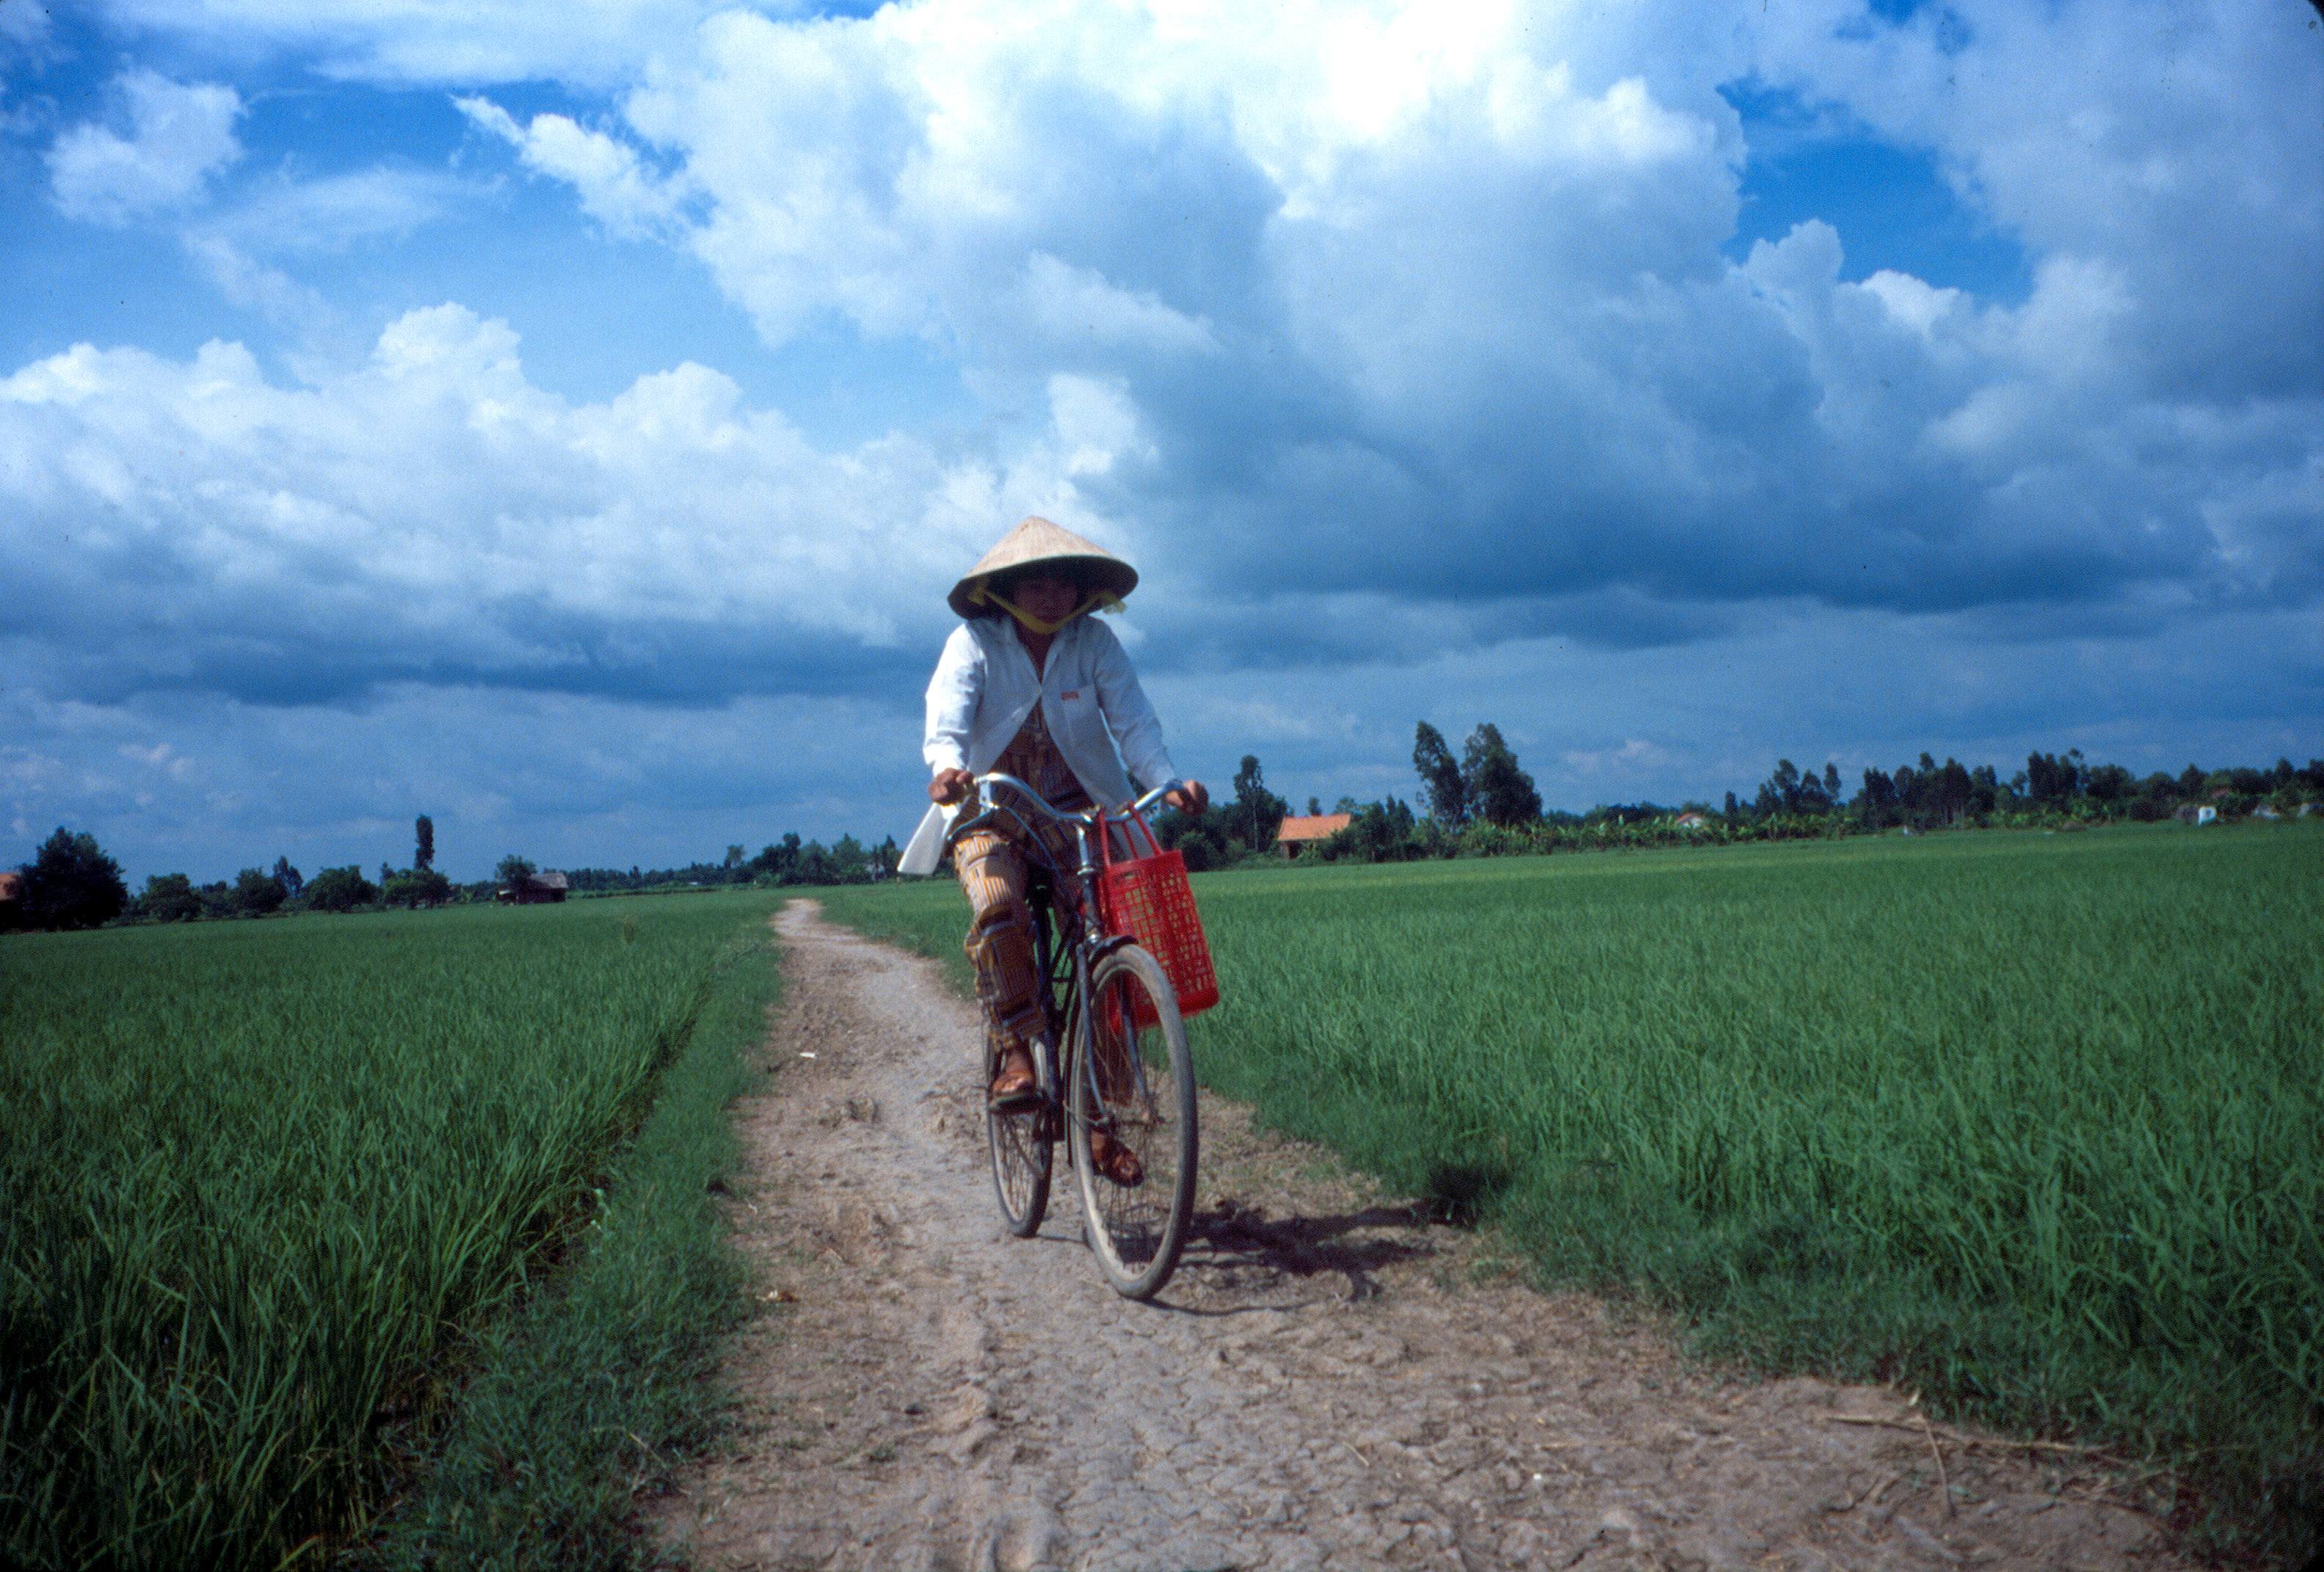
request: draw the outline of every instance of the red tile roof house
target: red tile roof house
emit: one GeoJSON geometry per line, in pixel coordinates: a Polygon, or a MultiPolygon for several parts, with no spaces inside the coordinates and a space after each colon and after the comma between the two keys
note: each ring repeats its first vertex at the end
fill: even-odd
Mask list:
{"type": "Polygon", "coordinates": [[[1351,814],[1342,813],[1314,815],[1292,815],[1283,818],[1276,841],[1286,860],[1296,857],[1303,846],[1325,840],[1351,823],[1351,814]]]}

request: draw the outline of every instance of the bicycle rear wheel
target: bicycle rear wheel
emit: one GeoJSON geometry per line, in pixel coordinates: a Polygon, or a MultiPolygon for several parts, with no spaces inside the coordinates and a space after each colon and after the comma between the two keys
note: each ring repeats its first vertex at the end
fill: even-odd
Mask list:
{"type": "Polygon", "coordinates": [[[1148,1299],[1169,1280],[1184,1246],[1194,1206],[1198,1154],[1195,1089],[1185,1032],[1172,988],[1159,964],[1145,949],[1130,944],[1107,955],[1093,971],[1083,1035],[1073,1072],[1066,1131],[1089,1226],[1089,1240],[1109,1282],[1125,1298],[1148,1299]],[[1135,1186],[1120,1186],[1095,1165],[1090,1138],[1100,1130],[1129,1150],[1143,1174],[1135,1186]]]}
{"type": "MultiPolygon", "coordinates": [[[[1052,1135],[1054,1102],[1002,1112],[986,1108],[988,1146],[995,1193],[1006,1228],[1013,1236],[1028,1238],[1038,1231],[1046,1213],[1051,1184],[1054,1143],[1052,1135]]],[[[977,1090],[981,1099],[998,1068],[998,1050],[988,1032],[985,1057],[985,1079],[977,1090]]]]}

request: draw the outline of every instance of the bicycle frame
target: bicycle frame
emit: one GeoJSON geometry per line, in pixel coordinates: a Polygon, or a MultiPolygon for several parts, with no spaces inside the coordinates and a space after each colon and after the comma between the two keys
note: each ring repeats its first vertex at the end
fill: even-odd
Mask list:
{"type": "MultiPolygon", "coordinates": [[[[955,816],[949,841],[987,827],[1013,826],[1033,875],[1027,894],[1033,915],[1035,984],[1044,1024],[1033,1046],[1038,1085],[1031,1099],[985,1113],[987,1145],[996,1194],[1008,1231],[1023,1239],[1037,1232],[1047,1204],[1055,1147],[1067,1145],[1083,1207],[1084,1237],[1114,1291],[1131,1299],[1150,1299],[1170,1279],[1186,1239],[1194,1203],[1200,1143],[1193,1064],[1173,986],[1160,961],[1130,935],[1106,933],[1101,912],[1102,872],[1112,859],[1107,837],[1177,785],[1174,782],[1120,808],[1063,814],[1019,779],[997,772],[976,779],[977,798],[955,816]],[[1073,856],[1059,841],[1061,828],[1074,836],[1073,856]],[[1127,1175],[1115,1161],[1127,1154],[1127,1175]]],[[[997,1041],[987,1020],[988,1055],[997,1041]]]]}
{"type": "MultiPolygon", "coordinates": [[[[1111,951],[1135,942],[1129,934],[1105,934],[1096,912],[1094,888],[1099,864],[1095,837],[1147,812],[1180,782],[1166,782],[1123,808],[1061,813],[1023,780],[1000,771],[974,778],[982,809],[962,816],[947,834],[947,845],[954,845],[967,832],[1007,821],[1022,832],[1019,839],[1042,878],[1028,895],[1035,916],[1036,969],[1044,1010],[1052,1025],[1052,1053],[1036,1055],[1043,1098],[1057,1121],[1051,1135],[1062,1135],[1067,1078],[1089,1061],[1075,1050],[1090,1037],[1090,980],[1098,963],[1111,951]],[[1071,871],[1059,868],[1035,824],[991,788],[1004,787],[1020,795],[1034,812],[1074,832],[1077,864],[1071,871]]],[[[1132,1063],[1141,1092],[1146,1090],[1144,1066],[1132,1063]]]]}

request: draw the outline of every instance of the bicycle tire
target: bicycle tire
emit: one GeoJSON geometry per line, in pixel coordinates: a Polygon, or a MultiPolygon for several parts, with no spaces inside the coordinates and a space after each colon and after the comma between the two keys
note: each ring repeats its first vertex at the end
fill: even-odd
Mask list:
{"type": "Polygon", "coordinates": [[[1134,943],[1107,954],[1094,970],[1080,1020],[1065,1131],[1083,1199],[1089,1243],[1109,1283],[1123,1297],[1142,1301],[1160,1291],[1175,1271],[1188,1232],[1195,1197],[1199,1140],[1191,1053],[1173,989],[1157,961],[1134,943]],[[1095,1170],[1089,1136],[1100,1127],[1130,1148],[1144,1169],[1143,1182],[1132,1189],[1119,1186],[1095,1170]],[[1150,1024],[1139,1024],[1139,1014],[1150,1014],[1150,1024]]]}
{"type": "MultiPolygon", "coordinates": [[[[991,1172],[996,1198],[1006,1231],[1018,1237],[1030,1237],[1038,1231],[1045,1217],[1051,1187],[1054,1144],[1050,1132],[1052,1103],[999,1112],[987,1106],[985,1117],[991,1172]]],[[[985,1057],[985,1079],[977,1089],[981,1100],[997,1067],[997,1054],[989,1038],[985,1057]]]]}

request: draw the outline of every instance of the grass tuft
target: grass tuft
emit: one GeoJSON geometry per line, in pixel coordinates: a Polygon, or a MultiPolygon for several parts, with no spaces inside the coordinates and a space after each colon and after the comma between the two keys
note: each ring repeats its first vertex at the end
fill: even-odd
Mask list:
{"type": "Polygon", "coordinates": [[[769,934],[742,934],[723,954],[687,1048],[668,1071],[653,1112],[612,1177],[606,1207],[583,1239],[569,1277],[486,1338],[482,1374],[463,1395],[458,1423],[438,1465],[392,1521],[374,1557],[384,1567],[507,1569],[652,1565],[659,1553],[638,1531],[636,1502],[671,1485],[674,1464],[712,1435],[720,1404],[715,1377],[720,1341],[747,1309],[743,1265],[733,1253],[714,1195],[741,1160],[730,1106],[753,1081],[748,1052],[761,1040],[779,978],[769,934]]]}

